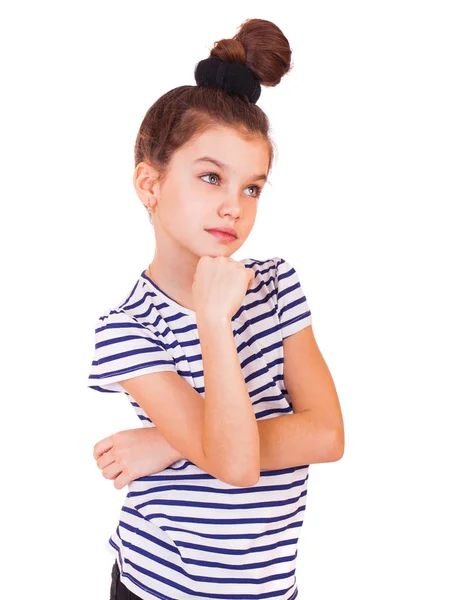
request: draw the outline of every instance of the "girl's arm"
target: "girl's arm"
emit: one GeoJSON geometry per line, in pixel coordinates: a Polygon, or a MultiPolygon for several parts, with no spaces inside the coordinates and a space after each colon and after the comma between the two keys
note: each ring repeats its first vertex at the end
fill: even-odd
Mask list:
{"type": "MultiPolygon", "coordinates": [[[[305,411],[299,413],[284,415],[278,417],[257,421],[260,439],[260,471],[276,470],[318,463],[338,461],[342,455],[339,443],[339,436],[337,432],[328,428],[310,411],[305,411]]],[[[185,458],[171,447],[167,452],[170,460],[169,464],[185,458]]]]}
{"type": "MultiPolygon", "coordinates": [[[[275,470],[318,463],[337,461],[342,457],[344,449],[344,428],[341,408],[333,379],[315,340],[312,325],[308,325],[283,339],[284,361],[283,369],[285,386],[291,399],[294,413],[273,418],[257,421],[260,440],[260,470],[275,470]]],[[[235,441],[235,435],[230,434],[230,439],[235,441]]],[[[184,458],[176,453],[177,460],[184,458]]]]}
{"type": "Polygon", "coordinates": [[[203,445],[206,455],[216,457],[217,465],[223,465],[224,472],[230,474],[231,479],[238,481],[240,486],[253,485],[259,480],[260,470],[259,435],[254,411],[242,371],[230,318],[221,318],[211,319],[204,315],[197,315],[197,321],[203,364],[205,393],[204,404],[204,415],[202,435],[203,445]]]}
{"type": "MultiPolygon", "coordinates": [[[[344,449],[344,427],[339,401],[331,375],[316,343],[311,325],[284,338],[284,381],[292,402],[294,414],[257,421],[260,441],[260,471],[274,470],[338,460],[342,457],[344,449]]],[[[141,428],[118,433],[95,445],[95,458],[113,447],[113,439],[117,436],[117,453],[124,466],[123,485],[136,478],[161,471],[178,460],[185,459],[164,437],[156,428],[141,428]]],[[[98,466],[103,469],[110,459],[100,459],[98,466]]],[[[118,475],[118,466],[113,465],[108,473],[118,475]]],[[[204,403],[201,396],[197,401],[204,403]]]]}
{"type": "MultiPolygon", "coordinates": [[[[327,434],[326,428],[320,426],[309,411],[257,421],[260,438],[260,471],[276,470],[320,462],[329,462],[340,459],[337,447],[333,450],[333,437],[327,434]]],[[[187,459],[170,445],[156,427],[141,427],[139,428],[120,431],[98,442],[94,447],[94,457],[104,477],[113,481],[115,489],[121,489],[135,479],[162,472],[176,461],[187,459]]]]}

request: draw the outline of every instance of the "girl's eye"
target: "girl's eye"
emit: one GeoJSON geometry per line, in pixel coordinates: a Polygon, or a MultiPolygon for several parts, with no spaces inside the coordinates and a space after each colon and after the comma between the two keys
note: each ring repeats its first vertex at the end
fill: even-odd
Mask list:
{"type": "Polygon", "coordinates": [[[260,195],[262,191],[262,188],[260,186],[256,185],[251,185],[253,186],[248,186],[249,190],[250,189],[252,188],[256,190],[256,195],[252,197],[254,197],[258,198],[260,195]]]}
{"type": "Polygon", "coordinates": [[[220,177],[215,173],[209,173],[205,175],[200,176],[202,177],[200,178],[207,177],[211,177],[209,178],[213,177],[213,176],[218,178],[220,182],[220,177]]]}
{"type": "MultiPolygon", "coordinates": [[[[256,191],[256,195],[251,197],[253,197],[258,198],[262,192],[262,188],[260,186],[256,185],[250,185],[252,186],[247,186],[248,189],[255,189],[256,191]]],[[[213,172],[200,176],[203,180],[204,177],[209,177],[209,178],[213,177],[217,178],[220,183],[221,179],[220,176],[216,173],[213,172]]]]}

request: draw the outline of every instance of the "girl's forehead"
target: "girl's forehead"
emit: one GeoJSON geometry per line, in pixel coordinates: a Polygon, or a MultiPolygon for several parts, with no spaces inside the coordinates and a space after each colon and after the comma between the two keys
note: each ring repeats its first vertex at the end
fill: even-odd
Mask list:
{"type": "Polygon", "coordinates": [[[246,158],[248,165],[266,171],[269,155],[269,149],[266,140],[258,136],[252,137],[245,137],[228,127],[211,129],[200,134],[190,143],[183,147],[177,152],[182,162],[198,165],[202,165],[205,162],[211,162],[226,171],[230,169],[244,167],[244,162],[246,158]]]}

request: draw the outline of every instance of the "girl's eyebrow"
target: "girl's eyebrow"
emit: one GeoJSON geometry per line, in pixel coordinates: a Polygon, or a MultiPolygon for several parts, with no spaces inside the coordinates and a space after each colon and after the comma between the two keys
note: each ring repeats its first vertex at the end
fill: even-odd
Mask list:
{"type": "MultiPolygon", "coordinates": [[[[231,168],[229,166],[216,159],[212,157],[206,156],[202,156],[204,157],[200,157],[193,161],[193,164],[200,162],[210,162],[214,164],[219,168],[227,171],[231,168]]],[[[252,176],[251,180],[262,180],[267,181],[267,175],[265,174],[260,174],[262,175],[252,176]]]]}

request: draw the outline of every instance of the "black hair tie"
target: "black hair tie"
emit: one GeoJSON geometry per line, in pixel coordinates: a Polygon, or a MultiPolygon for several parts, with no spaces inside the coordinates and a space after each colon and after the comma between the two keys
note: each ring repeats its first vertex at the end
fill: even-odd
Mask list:
{"type": "Polygon", "coordinates": [[[194,74],[197,85],[202,86],[213,86],[223,88],[227,93],[239,95],[246,95],[249,99],[251,103],[255,104],[260,96],[261,92],[261,88],[259,80],[250,68],[246,65],[237,61],[231,62],[224,61],[216,57],[210,57],[199,62],[195,70],[194,74]]]}

